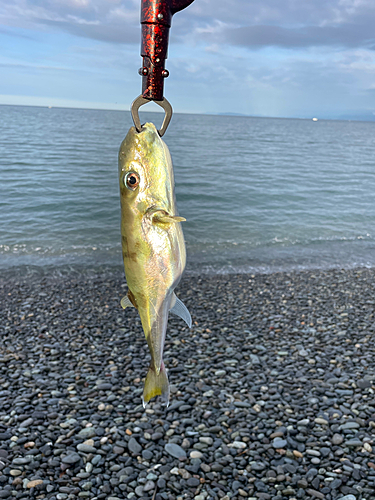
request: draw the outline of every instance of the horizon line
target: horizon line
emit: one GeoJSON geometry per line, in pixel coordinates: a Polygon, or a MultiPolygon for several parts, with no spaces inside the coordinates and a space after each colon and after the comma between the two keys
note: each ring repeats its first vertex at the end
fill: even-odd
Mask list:
{"type": "MultiPolygon", "coordinates": [[[[287,120],[291,119],[296,120],[325,121],[353,121],[371,123],[375,121],[375,115],[373,120],[361,118],[318,118],[315,120],[312,119],[316,117],[302,117],[288,116],[282,117],[258,115],[248,115],[240,113],[216,112],[218,113],[208,112],[188,112],[174,111],[173,114],[216,116],[220,116],[246,118],[253,118],[274,119],[287,120]]],[[[99,108],[74,106],[52,106],[44,105],[22,104],[16,104],[0,103],[0,106],[9,107],[27,107],[47,109],[68,109],[75,110],[98,111],[126,112],[130,113],[130,109],[99,108]]],[[[159,114],[163,114],[163,112],[156,109],[152,109],[147,111],[147,112],[159,114]]]]}

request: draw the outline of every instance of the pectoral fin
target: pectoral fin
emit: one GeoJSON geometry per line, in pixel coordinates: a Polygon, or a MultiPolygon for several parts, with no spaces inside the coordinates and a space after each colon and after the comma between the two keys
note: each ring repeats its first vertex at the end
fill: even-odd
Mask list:
{"type": "Polygon", "coordinates": [[[125,310],[128,307],[134,307],[133,303],[130,300],[128,296],[125,296],[121,301],[121,305],[125,310]]]}
{"type": "Polygon", "coordinates": [[[190,329],[192,325],[192,321],[191,316],[187,308],[181,300],[173,293],[172,302],[170,312],[178,316],[185,321],[190,329]]]}
{"type": "Polygon", "coordinates": [[[165,211],[159,210],[161,211],[156,211],[153,215],[153,222],[156,223],[174,223],[186,221],[186,219],[182,217],[178,216],[174,216],[169,214],[165,211]]]}

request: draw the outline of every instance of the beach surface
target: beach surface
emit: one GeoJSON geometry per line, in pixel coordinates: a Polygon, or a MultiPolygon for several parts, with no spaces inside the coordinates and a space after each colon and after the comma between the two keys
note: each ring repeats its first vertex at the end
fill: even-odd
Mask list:
{"type": "Polygon", "coordinates": [[[121,310],[120,301],[127,291],[123,273],[118,270],[60,276],[20,276],[3,273],[0,277],[0,498],[97,499],[187,499],[204,500],[223,498],[277,500],[292,499],[375,500],[375,363],[375,269],[358,269],[247,275],[185,276],[176,293],[190,309],[194,324],[190,331],[179,318],[170,317],[164,356],[171,386],[171,400],[168,410],[154,401],[144,410],[140,400],[150,358],[136,310],[121,310]]]}

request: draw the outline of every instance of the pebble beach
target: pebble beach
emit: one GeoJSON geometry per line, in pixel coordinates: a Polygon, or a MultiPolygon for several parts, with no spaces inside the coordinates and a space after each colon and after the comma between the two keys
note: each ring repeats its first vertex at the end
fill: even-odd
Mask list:
{"type": "Polygon", "coordinates": [[[0,277],[0,498],[70,499],[219,500],[284,500],[288,499],[375,500],[375,269],[341,269],[253,275],[184,276],[177,292],[192,313],[193,327],[189,330],[179,318],[170,317],[164,357],[171,386],[170,407],[153,402],[143,409],[141,395],[150,357],[136,310],[121,310],[120,301],[127,291],[122,271],[25,276],[3,272],[0,277]]]}

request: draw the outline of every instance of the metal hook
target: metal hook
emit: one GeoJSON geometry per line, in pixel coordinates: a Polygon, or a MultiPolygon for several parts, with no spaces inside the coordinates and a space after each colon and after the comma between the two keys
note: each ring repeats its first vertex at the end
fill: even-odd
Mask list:
{"type": "MultiPolygon", "coordinates": [[[[143,128],[140,121],[139,114],[139,108],[143,105],[147,103],[151,102],[151,100],[147,99],[140,95],[133,102],[131,106],[131,113],[135,127],[137,132],[141,132],[143,128]]],[[[164,135],[167,129],[173,114],[172,106],[165,97],[162,101],[153,101],[165,110],[165,115],[162,126],[158,131],[160,138],[164,135]]]]}

